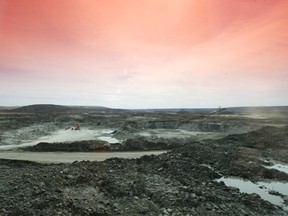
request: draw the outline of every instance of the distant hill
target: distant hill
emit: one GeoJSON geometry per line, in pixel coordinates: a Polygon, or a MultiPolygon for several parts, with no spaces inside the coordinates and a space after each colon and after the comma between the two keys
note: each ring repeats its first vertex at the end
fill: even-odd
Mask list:
{"type": "Polygon", "coordinates": [[[76,113],[87,112],[92,113],[90,112],[101,113],[118,113],[139,112],[157,112],[190,113],[197,113],[234,114],[240,114],[244,115],[249,114],[263,114],[272,115],[270,114],[277,115],[288,115],[288,106],[276,106],[244,107],[228,107],[219,109],[205,108],[194,108],[196,109],[190,108],[183,109],[177,108],[173,109],[169,108],[165,109],[135,109],[131,110],[123,109],[116,109],[99,106],[66,106],[50,104],[34,104],[36,105],[31,105],[20,107],[14,108],[16,107],[0,107],[0,110],[4,110],[12,112],[29,113],[46,113],[67,112],[71,112],[76,113]]]}
{"type": "Polygon", "coordinates": [[[99,106],[69,106],[69,107],[71,110],[71,112],[90,112],[105,113],[103,112],[108,113],[117,113],[130,112],[129,110],[125,109],[120,109],[110,108],[99,106]]]}
{"type": "Polygon", "coordinates": [[[11,110],[13,112],[18,112],[23,113],[21,112],[27,113],[25,112],[34,113],[43,113],[60,112],[66,112],[71,110],[72,109],[67,106],[56,105],[50,104],[37,104],[33,105],[30,105],[21,107],[11,110]]]}
{"type": "Polygon", "coordinates": [[[106,113],[111,113],[128,112],[128,110],[120,109],[114,109],[98,106],[66,106],[50,104],[36,104],[34,105],[30,105],[17,108],[10,110],[10,112],[29,113],[52,113],[69,112],[76,113],[87,112],[106,113]]]}

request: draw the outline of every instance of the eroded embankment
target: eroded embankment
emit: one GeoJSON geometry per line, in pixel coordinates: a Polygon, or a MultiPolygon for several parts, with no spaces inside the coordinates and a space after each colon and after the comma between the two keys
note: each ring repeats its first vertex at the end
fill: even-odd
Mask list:
{"type": "Polygon", "coordinates": [[[110,114],[76,113],[2,113],[0,116],[0,142],[7,143],[18,143],[22,140],[33,140],[42,136],[46,136],[55,131],[73,127],[77,123],[84,127],[91,129],[102,129],[104,128],[117,129],[117,133],[122,134],[144,130],[155,129],[180,129],[188,131],[205,132],[234,133],[242,133],[257,129],[261,126],[264,120],[259,119],[257,120],[246,118],[239,116],[230,117],[220,116],[200,115],[192,113],[184,114],[149,114],[134,114],[132,113],[108,115],[110,114]]]}
{"type": "Polygon", "coordinates": [[[242,120],[233,120],[227,121],[224,119],[210,119],[203,118],[201,119],[196,119],[192,120],[182,119],[160,120],[130,120],[124,122],[120,127],[119,132],[133,132],[141,130],[154,129],[181,129],[189,131],[206,132],[232,133],[242,133],[251,131],[257,129],[261,127],[260,125],[246,122],[242,120]]]}

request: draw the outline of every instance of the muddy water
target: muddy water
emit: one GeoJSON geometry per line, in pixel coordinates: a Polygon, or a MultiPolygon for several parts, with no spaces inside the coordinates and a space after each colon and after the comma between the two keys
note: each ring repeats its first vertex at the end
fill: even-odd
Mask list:
{"type": "Polygon", "coordinates": [[[4,150],[16,148],[20,147],[31,146],[35,145],[41,142],[47,142],[51,143],[58,142],[69,142],[87,140],[91,140],[100,139],[109,142],[113,143],[122,142],[111,136],[112,131],[114,130],[106,129],[99,129],[93,130],[83,128],[85,129],[77,130],[66,130],[64,129],[53,132],[50,134],[45,136],[39,137],[31,141],[25,141],[25,140],[19,143],[18,140],[14,140],[17,139],[11,140],[11,145],[0,145],[0,149],[4,150]]]}
{"type": "Polygon", "coordinates": [[[43,126],[34,126],[23,128],[13,132],[9,132],[3,136],[4,138],[0,144],[0,149],[4,150],[35,145],[41,142],[46,142],[50,143],[59,142],[68,142],[88,140],[94,140],[98,139],[106,141],[111,144],[120,143],[124,140],[130,137],[139,136],[150,138],[163,138],[167,139],[176,138],[186,138],[203,139],[212,138],[216,136],[218,137],[220,133],[203,132],[199,132],[191,131],[180,129],[149,129],[140,131],[126,135],[114,137],[112,133],[116,129],[108,129],[110,128],[102,129],[97,128],[93,129],[85,128],[82,127],[81,130],[62,129],[58,129],[54,127],[49,131],[46,131],[47,125],[43,126]]]}
{"type": "Polygon", "coordinates": [[[269,194],[270,189],[271,190],[279,192],[284,195],[288,195],[288,183],[274,182],[259,182],[255,184],[250,181],[244,180],[239,178],[223,177],[217,180],[218,182],[222,181],[228,186],[235,187],[239,188],[240,192],[251,194],[254,193],[258,194],[261,198],[268,201],[273,204],[280,206],[285,210],[288,211],[288,206],[284,204],[284,200],[279,196],[269,194]]]}

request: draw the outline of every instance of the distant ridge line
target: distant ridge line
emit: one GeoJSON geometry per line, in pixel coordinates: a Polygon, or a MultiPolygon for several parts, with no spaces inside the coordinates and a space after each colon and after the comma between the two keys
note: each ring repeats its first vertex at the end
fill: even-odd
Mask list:
{"type": "Polygon", "coordinates": [[[9,110],[10,112],[29,113],[43,113],[72,112],[123,112],[126,110],[122,109],[115,109],[98,106],[67,106],[51,104],[35,104],[31,105],[25,106],[9,110]]]}
{"type": "MultiPolygon", "coordinates": [[[[113,113],[114,112],[171,112],[175,113],[177,112],[182,113],[180,112],[203,113],[210,113],[220,108],[165,108],[133,109],[120,109],[110,108],[99,106],[79,106],[75,105],[71,106],[58,105],[54,104],[35,104],[19,107],[9,107],[9,109],[2,108],[1,110],[6,110],[10,112],[29,113],[44,113],[67,112],[103,112],[101,113],[109,112],[113,113]]],[[[264,113],[288,113],[288,106],[242,106],[244,107],[238,106],[240,107],[223,107],[220,109],[224,109],[228,112],[241,114],[246,113],[255,113],[259,112],[264,113]]]]}

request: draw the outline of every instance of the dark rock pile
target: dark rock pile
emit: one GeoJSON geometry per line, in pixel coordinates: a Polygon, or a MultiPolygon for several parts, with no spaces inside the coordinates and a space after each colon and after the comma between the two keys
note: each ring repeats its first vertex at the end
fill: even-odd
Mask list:
{"type": "Polygon", "coordinates": [[[186,143],[190,143],[190,139],[165,139],[163,138],[151,139],[143,137],[136,137],[134,138],[130,138],[126,140],[122,143],[109,144],[108,142],[100,140],[88,140],[69,142],[58,142],[54,143],[42,142],[37,144],[33,146],[23,147],[19,149],[26,151],[47,152],[63,151],[68,152],[86,152],[109,151],[133,151],[166,150],[170,150],[186,143]]]}
{"type": "Polygon", "coordinates": [[[109,143],[105,141],[99,140],[91,140],[87,141],[77,141],[69,143],[70,142],[65,143],[59,142],[61,143],[52,143],[42,142],[34,146],[29,146],[21,149],[28,151],[41,152],[55,152],[59,151],[68,152],[93,152],[108,151],[111,149],[109,143]]]}
{"type": "MultiPolygon", "coordinates": [[[[158,156],[144,156],[139,159],[122,159],[114,158],[101,162],[82,161],[69,164],[41,164],[19,161],[0,160],[0,215],[163,215],[267,215],[288,215],[288,213],[262,199],[256,194],[251,195],[240,193],[238,189],[228,187],[213,180],[222,176],[211,169],[206,163],[216,164],[217,157],[221,158],[220,154],[214,159],[204,151],[198,151],[200,144],[195,144],[195,148],[190,151],[177,150],[158,156]]],[[[230,163],[231,155],[220,164],[230,163]]],[[[184,150],[188,146],[181,148],[184,150]]]]}
{"type": "Polygon", "coordinates": [[[201,142],[190,142],[184,143],[174,148],[168,153],[156,156],[144,156],[138,159],[122,159],[114,158],[101,162],[82,161],[69,164],[41,164],[29,162],[8,160],[0,160],[0,215],[152,215],[220,215],[288,215],[288,212],[262,199],[256,194],[250,194],[240,193],[238,188],[228,187],[222,182],[214,181],[223,176],[236,176],[255,181],[262,179],[279,180],[288,181],[288,175],[279,171],[263,167],[263,157],[274,159],[273,151],[280,146],[284,149],[287,127],[271,129],[272,134],[276,133],[275,144],[270,146],[270,154],[265,156],[265,150],[261,144],[265,142],[263,137],[271,138],[266,128],[248,134],[231,136],[215,141],[209,140],[201,142]]]}
{"type": "Polygon", "coordinates": [[[180,155],[169,154],[160,156],[146,156],[136,160],[112,159],[102,162],[77,162],[66,165],[48,165],[10,161],[1,161],[0,214],[5,215],[197,215],[285,215],[284,211],[263,200],[259,196],[242,194],[235,190],[213,180],[221,176],[208,168],[191,162],[180,155]]]}

